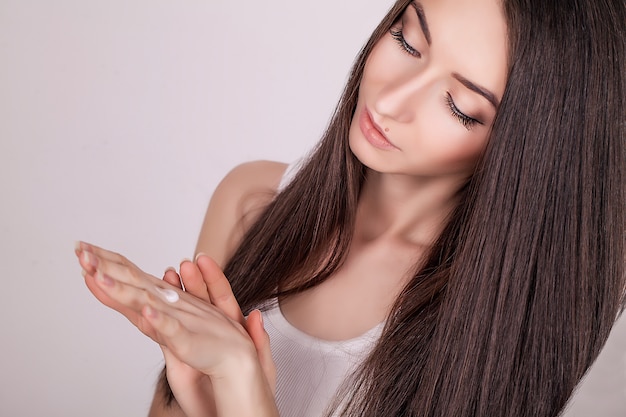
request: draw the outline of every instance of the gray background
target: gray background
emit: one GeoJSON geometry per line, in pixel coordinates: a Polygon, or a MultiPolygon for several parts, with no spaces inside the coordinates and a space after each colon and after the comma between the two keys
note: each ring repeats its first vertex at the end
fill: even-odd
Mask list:
{"type": "MultiPolygon", "coordinates": [[[[320,0],[314,2],[231,0],[180,1],[150,0],[0,0],[0,261],[3,269],[0,310],[1,351],[0,416],[140,416],[146,414],[161,361],[160,350],[121,317],[98,304],[85,288],[73,253],[73,242],[80,238],[120,251],[148,271],[159,276],[165,267],[191,255],[211,191],[230,168],[241,162],[254,159],[295,160],[316,142],[330,115],[356,53],[392,1],[320,0]]],[[[568,416],[626,416],[626,324],[622,319],[595,368],[580,391],[568,416]]]]}

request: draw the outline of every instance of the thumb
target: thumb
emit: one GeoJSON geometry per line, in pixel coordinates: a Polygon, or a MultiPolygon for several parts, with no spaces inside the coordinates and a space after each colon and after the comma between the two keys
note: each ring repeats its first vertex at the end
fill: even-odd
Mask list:
{"type": "Polygon", "coordinates": [[[262,315],[259,310],[253,310],[248,316],[246,322],[246,329],[255,346],[260,363],[273,394],[275,395],[276,381],[276,371],[274,362],[271,353],[269,336],[264,328],[262,315]]]}

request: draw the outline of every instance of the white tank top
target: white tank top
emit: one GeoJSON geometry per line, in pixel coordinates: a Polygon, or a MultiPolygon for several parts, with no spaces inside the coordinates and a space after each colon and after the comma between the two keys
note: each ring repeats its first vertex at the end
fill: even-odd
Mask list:
{"type": "MultiPolygon", "coordinates": [[[[283,315],[277,302],[271,308],[263,312],[264,326],[270,338],[270,345],[277,372],[276,401],[281,417],[321,417],[333,400],[336,392],[343,382],[365,358],[381,335],[384,323],[378,325],[359,337],[343,341],[328,341],[316,338],[301,331],[289,323],[283,315]]],[[[297,161],[287,168],[279,186],[279,192],[290,182],[297,172],[301,161],[297,161]]]]}
{"type": "Polygon", "coordinates": [[[344,380],[365,358],[380,336],[383,328],[383,322],[359,337],[343,341],[328,341],[316,338],[301,331],[289,323],[283,315],[278,304],[277,304],[263,313],[264,326],[269,336],[271,349],[277,372],[276,401],[281,417],[320,417],[331,403],[336,392],[344,380]]]}

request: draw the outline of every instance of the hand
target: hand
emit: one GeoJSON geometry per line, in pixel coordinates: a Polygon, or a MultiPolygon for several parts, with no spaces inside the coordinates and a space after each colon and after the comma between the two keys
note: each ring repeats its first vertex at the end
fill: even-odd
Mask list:
{"type": "Polygon", "coordinates": [[[171,354],[186,364],[219,381],[219,387],[214,387],[222,398],[215,400],[219,408],[233,410],[245,408],[241,402],[228,401],[231,392],[247,386],[256,398],[257,411],[270,415],[275,415],[275,405],[266,379],[263,375],[255,346],[245,329],[239,321],[230,318],[216,307],[182,291],[178,288],[145,273],[121,256],[90,245],[82,244],[77,252],[80,257],[87,285],[94,295],[104,304],[122,313],[145,334],[168,349],[171,354]],[[247,373],[251,378],[241,378],[247,373]],[[258,409],[259,404],[267,406],[258,409]]]}
{"type": "MultiPolygon", "coordinates": [[[[263,327],[261,313],[257,310],[252,311],[246,320],[243,316],[241,310],[233,294],[228,281],[216,263],[206,255],[198,254],[195,263],[188,260],[182,261],[179,268],[180,277],[173,268],[168,268],[165,272],[163,280],[174,286],[182,289],[181,282],[187,292],[207,302],[211,302],[230,318],[244,325],[256,348],[259,360],[273,393],[275,393],[276,372],[272,358],[269,343],[269,338],[263,327]]],[[[191,410],[206,410],[203,415],[215,415],[215,411],[207,411],[214,407],[213,395],[210,378],[176,358],[165,346],[161,346],[166,363],[167,381],[180,407],[188,416],[198,414],[191,410]]]]}
{"type": "MultiPolygon", "coordinates": [[[[165,364],[165,374],[159,377],[166,380],[158,382],[164,391],[158,391],[154,394],[161,397],[156,404],[163,405],[168,388],[175,398],[177,405],[183,412],[185,416],[203,415],[207,417],[213,417],[217,416],[212,386],[210,377],[186,364],[173,355],[166,346],[159,345],[163,353],[165,364]]],[[[180,265],[180,277],[174,268],[168,268],[164,273],[163,280],[178,288],[182,289],[181,278],[187,291],[198,298],[210,301],[205,284],[201,287],[194,285],[196,281],[194,273],[197,268],[189,268],[192,263],[184,260],[180,265]]]]}

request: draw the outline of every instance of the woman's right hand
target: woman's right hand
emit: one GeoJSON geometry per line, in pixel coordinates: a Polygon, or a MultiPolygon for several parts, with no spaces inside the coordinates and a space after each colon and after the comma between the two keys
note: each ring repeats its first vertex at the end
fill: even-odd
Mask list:
{"type": "MultiPolygon", "coordinates": [[[[271,388],[275,393],[275,369],[271,354],[269,343],[269,338],[263,327],[261,315],[258,310],[252,311],[246,320],[243,315],[239,306],[233,294],[229,283],[219,267],[212,259],[205,255],[199,254],[194,262],[185,259],[180,265],[180,275],[172,268],[168,268],[165,273],[163,279],[170,284],[182,289],[194,296],[212,304],[233,320],[237,321],[246,329],[254,344],[263,370],[271,388]]],[[[161,346],[165,360],[167,381],[178,404],[187,416],[198,414],[198,410],[205,410],[209,416],[216,416],[211,380],[208,376],[176,358],[165,346],[161,346]]]]}

